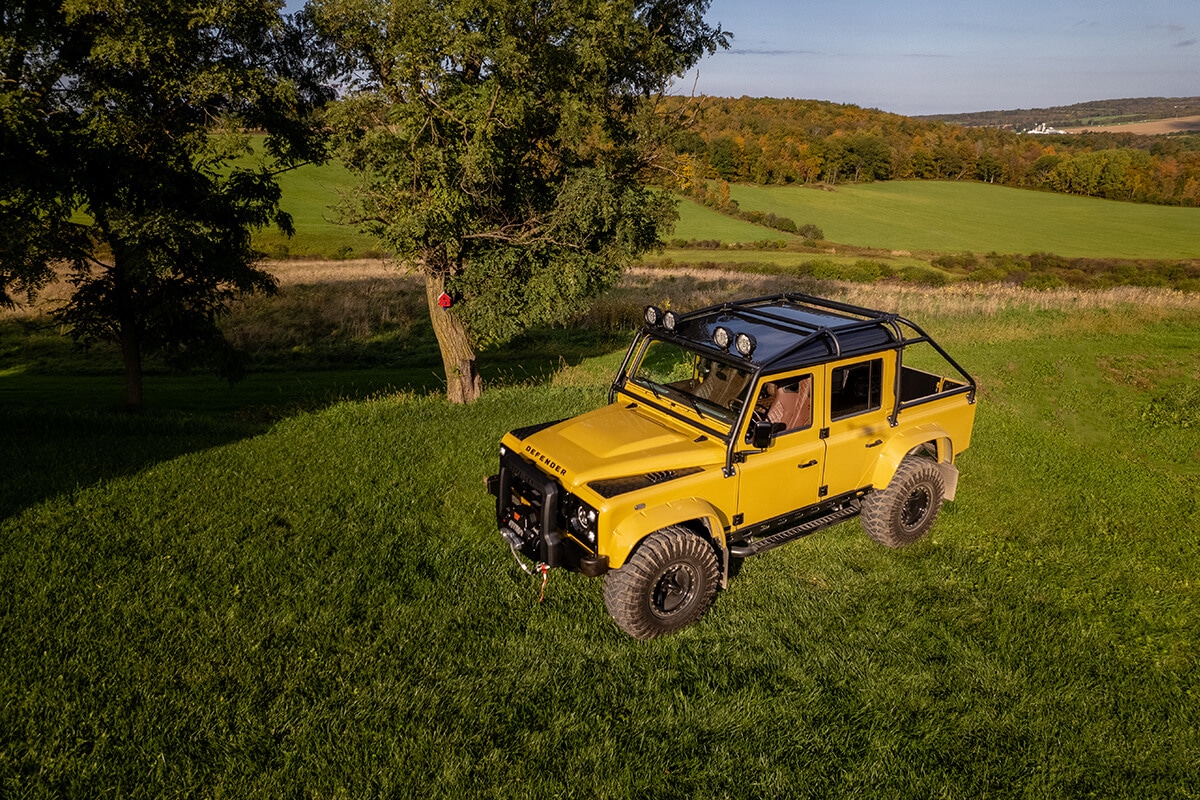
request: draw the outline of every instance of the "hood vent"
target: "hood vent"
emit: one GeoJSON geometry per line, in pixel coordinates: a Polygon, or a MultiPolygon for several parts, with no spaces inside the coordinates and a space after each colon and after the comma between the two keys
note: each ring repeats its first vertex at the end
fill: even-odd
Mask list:
{"type": "Polygon", "coordinates": [[[591,489],[603,497],[609,498],[701,472],[703,468],[697,467],[662,470],[639,475],[595,481],[588,484],[591,489]]]}

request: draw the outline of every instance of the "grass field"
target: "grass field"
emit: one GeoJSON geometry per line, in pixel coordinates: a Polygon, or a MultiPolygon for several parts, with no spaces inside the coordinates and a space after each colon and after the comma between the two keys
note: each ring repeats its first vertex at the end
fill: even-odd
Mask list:
{"type": "MultiPolygon", "coordinates": [[[[732,195],[744,209],[771,212],[822,228],[828,241],[851,246],[903,251],[1001,253],[1049,252],[1068,257],[1163,259],[1200,259],[1200,209],[1142,205],[1014,189],[970,182],[935,182],[921,181],[842,186],[830,191],[798,187],[733,186],[732,195]]],[[[353,191],[354,180],[340,165],[307,166],[282,175],[283,208],[293,215],[298,233],[289,240],[272,229],[256,234],[256,246],[276,258],[355,258],[377,254],[379,246],[372,238],[336,222],[331,207],[339,201],[339,192],[353,191]]],[[[718,213],[689,199],[680,199],[679,220],[671,238],[721,241],[727,244],[774,240],[798,241],[795,237],[718,213]]]]}
{"type": "Polygon", "coordinates": [[[7,797],[880,797],[1194,797],[1200,778],[1200,416],[1200,309],[1194,296],[1132,289],[1082,293],[957,286],[941,290],[802,283],[775,276],[640,269],[578,324],[595,335],[565,359],[555,331],[527,340],[527,377],[495,380],[479,404],[456,408],[420,391],[285,407],[292,394],[281,385],[278,415],[247,415],[223,399],[223,386],[153,377],[161,404],[139,419],[113,414],[87,389],[39,394],[36,381],[63,378],[10,368],[3,373],[0,487],[0,795],[7,797]],[[674,637],[642,645],[622,635],[604,614],[600,581],[556,573],[539,605],[537,584],[518,571],[496,533],[481,478],[495,468],[497,439],[506,429],[600,405],[620,350],[606,339],[650,300],[685,309],[721,297],[777,290],[786,285],[903,311],[929,329],[981,382],[974,446],[961,458],[962,483],[929,539],[902,551],[880,549],[851,522],[749,562],[701,623],[674,637]]]}
{"type": "Polygon", "coordinates": [[[768,211],[823,228],[827,240],[867,247],[933,252],[1020,253],[1047,252],[1070,257],[1162,259],[1200,259],[1200,209],[1153,206],[1030,191],[970,182],[894,181],[837,187],[832,192],[800,187],[733,186],[731,194],[744,210],[768,211]]]}
{"type": "Polygon", "coordinates": [[[255,234],[255,245],[274,258],[358,258],[381,254],[378,243],[371,237],[360,232],[354,227],[339,223],[334,208],[340,201],[343,194],[352,192],[356,184],[354,177],[337,161],[323,166],[306,165],[278,176],[283,198],[281,204],[282,209],[292,215],[296,233],[291,237],[286,237],[276,229],[264,229],[255,234]]]}

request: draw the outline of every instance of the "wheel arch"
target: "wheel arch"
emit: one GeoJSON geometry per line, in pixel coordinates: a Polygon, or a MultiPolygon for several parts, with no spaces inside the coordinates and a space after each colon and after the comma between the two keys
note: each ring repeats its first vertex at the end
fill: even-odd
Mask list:
{"type": "Polygon", "coordinates": [[[941,472],[945,489],[944,496],[945,500],[953,500],[958,482],[958,470],[954,463],[953,443],[948,433],[939,426],[922,426],[922,427],[896,435],[884,446],[875,464],[871,483],[877,489],[885,488],[891,482],[904,459],[911,455],[927,458],[935,463],[941,472]]]}
{"type": "Polygon", "coordinates": [[[641,542],[651,534],[666,527],[675,526],[685,527],[709,543],[716,552],[720,563],[727,562],[724,521],[721,514],[713,505],[699,498],[688,498],[637,512],[616,525],[611,533],[608,551],[610,566],[615,569],[623,565],[641,542]]]}

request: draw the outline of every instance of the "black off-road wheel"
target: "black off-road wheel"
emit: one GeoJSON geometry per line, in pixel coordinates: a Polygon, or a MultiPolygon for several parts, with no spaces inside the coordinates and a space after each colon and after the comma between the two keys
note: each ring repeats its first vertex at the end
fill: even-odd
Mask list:
{"type": "Polygon", "coordinates": [[[640,640],[647,640],[674,632],[698,620],[710,606],[717,590],[719,580],[717,556],[709,543],[684,527],[671,526],[650,534],[620,568],[605,575],[604,598],[607,610],[623,631],[640,640]]]}
{"type": "Polygon", "coordinates": [[[932,527],[939,513],[944,497],[944,482],[940,468],[930,460],[910,455],[903,460],[889,485],[881,491],[873,491],[863,499],[861,519],[864,530],[874,540],[885,546],[895,548],[911,544],[919,539],[932,527]]]}

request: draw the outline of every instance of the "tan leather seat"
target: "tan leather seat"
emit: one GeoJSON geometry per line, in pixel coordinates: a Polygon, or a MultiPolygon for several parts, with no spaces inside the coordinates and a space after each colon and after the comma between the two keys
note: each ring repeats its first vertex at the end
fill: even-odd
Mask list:
{"type": "Polygon", "coordinates": [[[795,430],[808,427],[811,423],[811,378],[807,377],[795,384],[784,384],[776,390],[773,402],[768,412],[768,418],[772,423],[783,423],[783,431],[795,430]]]}

